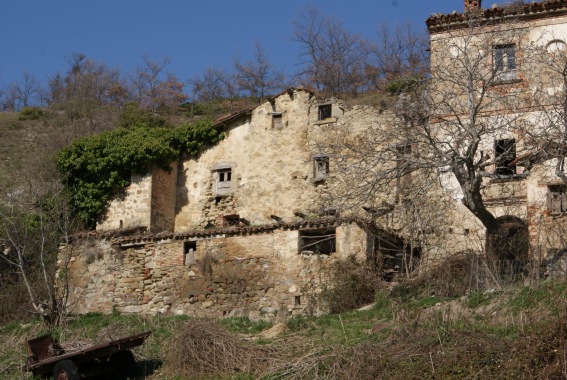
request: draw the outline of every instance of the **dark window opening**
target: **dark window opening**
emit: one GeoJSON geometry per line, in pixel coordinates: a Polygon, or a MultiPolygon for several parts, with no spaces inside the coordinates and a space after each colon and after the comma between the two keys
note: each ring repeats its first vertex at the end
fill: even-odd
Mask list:
{"type": "Polygon", "coordinates": [[[294,299],[294,305],[296,306],[300,306],[301,304],[301,296],[295,296],[294,299]]]}
{"type": "Polygon", "coordinates": [[[283,118],[281,113],[276,113],[272,114],[272,128],[277,129],[279,129],[283,127],[283,118]]]}
{"type": "Polygon", "coordinates": [[[226,215],[224,216],[223,217],[223,222],[222,220],[223,226],[224,227],[236,227],[240,226],[240,220],[241,222],[239,215],[226,215]]]}
{"type": "Polygon", "coordinates": [[[495,161],[496,165],[494,173],[500,175],[512,175],[516,174],[516,164],[512,163],[516,160],[516,144],[515,139],[503,139],[495,141],[495,161]]]}
{"type": "Polygon", "coordinates": [[[314,157],[314,177],[315,179],[319,179],[327,177],[329,174],[329,158],[328,156],[320,155],[322,156],[318,156],[314,157]]]}
{"type": "Polygon", "coordinates": [[[549,210],[552,215],[559,215],[567,212],[567,186],[563,185],[549,185],[549,210]]]}
{"type": "Polygon", "coordinates": [[[411,158],[412,152],[412,148],[411,144],[401,144],[403,145],[399,145],[395,146],[396,156],[397,160],[407,160],[411,158]]]}
{"type": "Polygon", "coordinates": [[[219,170],[217,173],[217,195],[230,194],[231,192],[231,184],[232,176],[231,169],[225,169],[223,170],[219,170]]]}
{"type": "Polygon", "coordinates": [[[330,104],[326,104],[328,105],[320,105],[318,108],[318,120],[324,120],[332,117],[332,105],[330,104]]]}
{"type": "Polygon", "coordinates": [[[515,79],[516,63],[516,44],[508,44],[506,45],[498,45],[494,46],[494,66],[495,72],[498,77],[503,80],[515,79]]]}
{"type": "Polygon", "coordinates": [[[196,241],[186,241],[188,242],[184,242],[184,252],[183,265],[190,265],[195,264],[196,258],[195,260],[195,255],[197,246],[196,241]]]}
{"type": "Polygon", "coordinates": [[[329,255],[336,252],[336,228],[329,228],[327,229],[303,230],[299,230],[299,254],[322,254],[329,255]]]}

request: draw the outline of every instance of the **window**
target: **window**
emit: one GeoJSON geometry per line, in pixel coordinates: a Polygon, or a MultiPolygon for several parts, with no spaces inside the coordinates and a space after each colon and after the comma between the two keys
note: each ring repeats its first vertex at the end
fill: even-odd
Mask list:
{"type": "Polygon", "coordinates": [[[327,104],[325,105],[319,105],[318,110],[318,120],[324,120],[332,117],[332,104],[327,104]]]}
{"type": "Polygon", "coordinates": [[[314,157],[314,178],[317,179],[322,179],[326,178],[329,174],[329,157],[325,155],[318,155],[314,157]]]}
{"type": "Polygon", "coordinates": [[[516,174],[516,165],[514,162],[516,158],[516,146],[515,139],[503,139],[495,141],[495,163],[496,165],[494,173],[500,175],[512,175],[516,174]]]}
{"type": "Polygon", "coordinates": [[[563,185],[549,185],[549,210],[552,215],[559,215],[567,212],[567,186],[563,185]]]}
{"type": "Polygon", "coordinates": [[[216,190],[217,195],[221,195],[230,194],[231,192],[231,187],[232,173],[231,169],[225,169],[221,170],[218,170],[217,173],[217,192],[216,190]]]}
{"type": "Polygon", "coordinates": [[[197,241],[186,241],[188,242],[184,242],[184,265],[191,265],[195,264],[196,242],[197,241]]]}
{"type": "Polygon", "coordinates": [[[299,230],[299,254],[322,254],[329,255],[336,252],[336,228],[330,228],[326,229],[299,230]]]}
{"type": "Polygon", "coordinates": [[[282,113],[272,113],[272,128],[277,129],[281,129],[283,126],[283,120],[282,113]]]}
{"type": "Polygon", "coordinates": [[[516,44],[509,44],[507,45],[498,45],[494,46],[494,64],[495,74],[499,80],[511,80],[516,78],[516,44]]]}
{"type": "Polygon", "coordinates": [[[222,226],[225,227],[236,227],[240,226],[240,222],[241,220],[239,216],[240,215],[234,214],[232,215],[224,215],[222,221],[222,226]]]}

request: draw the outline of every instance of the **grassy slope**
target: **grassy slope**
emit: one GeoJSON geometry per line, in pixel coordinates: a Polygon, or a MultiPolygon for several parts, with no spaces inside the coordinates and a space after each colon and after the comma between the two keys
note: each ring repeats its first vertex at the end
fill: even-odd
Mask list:
{"type": "MultiPolygon", "coordinates": [[[[244,319],[228,319],[219,321],[242,340],[243,344],[273,348],[273,364],[262,370],[263,376],[234,373],[220,378],[250,379],[260,377],[268,379],[354,378],[359,379],[508,379],[531,378],[549,379],[560,378],[567,371],[566,354],[567,282],[544,282],[534,287],[513,287],[493,294],[474,294],[456,299],[444,299],[433,297],[420,297],[409,299],[389,296],[384,292],[379,295],[376,306],[370,310],[318,317],[296,318],[287,322],[284,333],[274,337],[269,335],[271,325],[266,323],[254,323],[244,319]]],[[[76,345],[103,341],[150,329],[154,332],[145,345],[135,350],[136,357],[148,366],[161,360],[165,363],[157,370],[149,370],[139,378],[156,379],[184,379],[176,374],[181,370],[170,362],[166,353],[171,349],[176,335],[191,319],[180,316],[153,317],[109,315],[87,315],[73,318],[58,334],[61,342],[76,345]]],[[[20,365],[25,361],[24,339],[44,333],[39,322],[28,323],[14,323],[0,327],[0,338],[4,343],[0,348],[0,379],[21,379],[20,365]]],[[[199,378],[216,378],[212,374],[199,378]]]]}
{"type": "Polygon", "coordinates": [[[42,122],[35,120],[19,120],[17,113],[0,112],[0,183],[2,187],[11,187],[17,182],[18,173],[26,167],[36,155],[35,152],[40,148],[38,142],[38,136],[41,136],[42,122]]]}

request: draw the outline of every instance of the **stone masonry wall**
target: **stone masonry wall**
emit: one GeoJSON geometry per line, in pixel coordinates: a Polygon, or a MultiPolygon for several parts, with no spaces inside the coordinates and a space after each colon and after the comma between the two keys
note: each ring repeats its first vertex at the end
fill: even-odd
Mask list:
{"type": "Polygon", "coordinates": [[[142,226],[150,226],[151,220],[151,215],[152,175],[133,175],[131,184],[125,191],[110,202],[107,208],[106,214],[100,218],[97,224],[97,230],[106,230],[142,226]]]}
{"type": "MultiPolygon", "coordinates": [[[[236,215],[249,221],[251,225],[260,225],[274,222],[272,215],[285,219],[293,218],[296,211],[300,211],[306,214],[321,207],[321,191],[327,184],[313,182],[314,167],[310,141],[312,141],[315,128],[310,123],[316,108],[312,95],[304,91],[296,91],[277,96],[273,102],[266,102],[254,109],[249,120],[240,120],[227,128],[227,138],[201,154],[199,158],[185,160],[179,174],[178,200],[175,231],[183,231],[215,225],[226,215],[236,215]],[[230,167],[232,171],[231,194],[216,198],[216,175],[215,168],[224,165],[230,167]],[[273,128],[272,119],[274,112],[282,114],[282,128],[273,128]]],[[[335,107],[332,112],[339,113],[339,108],[335,107]]]]}
{"type": "Polygon", "coordinates": [[[203,317],[246,316],[255,319],[285,318],[294,315],[320,313],[325,309],[317,299],[325,273],[324,267],[353,253],[362,261],[366,258],[366,233],[356,223],[339,225],[336,229],[337,251],[330,255],[302,255],[298,253],[298,230],[277,229],[267,233],[227,236],[221,234],[187,242],[180,240],[162,240],[140,243],[124,244],[120,247],[104,239],[98,240],[90,239],[75,243],[75,253],[70,264],[70,292],[69,305],[74,313],[100,312],[109,313],[115,310],[119,312],[152,314],[163,313],[184,314],[203,317]],[[193,252],[187,248],[194,245],[197,251],[193,252]]]}

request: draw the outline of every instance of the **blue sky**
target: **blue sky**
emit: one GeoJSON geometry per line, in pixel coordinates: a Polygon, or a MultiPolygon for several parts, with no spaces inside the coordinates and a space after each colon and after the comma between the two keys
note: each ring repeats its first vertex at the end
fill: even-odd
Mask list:
{"type": "Polygon", "coordinates": [[[0,34],[2,38],[2,56],[0,62],[0,86],[21,78],[23,70],[30,73],[43,83],[58,70],[66,71],[68,58],[73,53],[83,53],[89,58],[129,72],[142,63],[143,54],[159,59],[168,56],[171,61],[168,70],[184,81],[201,74],[208,66],[229,67],[233,57],[237,56],[245,60],[251,56],[255,41],[261,42],[267,50],[273,63],[289,72],[294,72],[300,46],[291,40],[292,20],[297,17],[298,10],[309,4],[314,5],[324,13],[341,18],[348,30],[373,38],[377,25],[386,22],[390,24],[410,22],[425,30],[425,18],[436,12],[463,11],[463,0],[227,0],[0,0],[0,34]]]}

